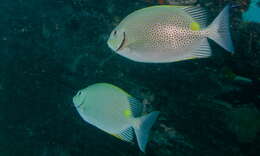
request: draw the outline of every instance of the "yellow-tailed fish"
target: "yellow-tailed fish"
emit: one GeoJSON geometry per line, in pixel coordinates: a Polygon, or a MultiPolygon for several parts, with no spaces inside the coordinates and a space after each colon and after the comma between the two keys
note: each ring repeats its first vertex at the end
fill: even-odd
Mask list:
{"type": "Polygon", "coordinates": [[[152,112],[149,114],[141,116],[143,105],[136,99],[121,89],[111,84],[103,83],[97,83],[79,91],[73,98],[74,105],[82,118],[87,122],[112,135],[120,139],[125,141],[132,142],[134,137],[135,132],[137,140],[140,150],[144,152],[146,147],[150,129],[154,123],[159,113],[158,111],[152,112]]]}
{"type": "Polygon", "coordinates": [[[121,22],[111,33],[108,42],[109,47],[117,53],[125,57],[135,61],[142,62],[161,63],[172,62],[197,58],[203,58],[211,56],[211,49],[208,42],[208,38],[212,39],[226,50],[232,53],[234,52],[233,44],[230,36],[229,25],[229,10],[230,6],[228,4],[210,25],[206,27],[207,18],[206,11],[199,7],[185,6],[159,5],[138,10],[132,13],[125,18],[121,22]]]}

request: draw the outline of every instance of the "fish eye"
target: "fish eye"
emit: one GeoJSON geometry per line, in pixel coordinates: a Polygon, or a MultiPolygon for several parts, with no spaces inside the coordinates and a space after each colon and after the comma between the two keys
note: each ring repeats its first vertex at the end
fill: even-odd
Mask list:
{"type": "Polygon", "coordinates": [[[116,29],[115,31],[114,29],[113,35],[115,36],[117,33],[116,29]]]}
{"type": "Polygon", "coordinates": [[[82,93],[80,90],[78,93],[78,95],[79,97],[82,93]]]}

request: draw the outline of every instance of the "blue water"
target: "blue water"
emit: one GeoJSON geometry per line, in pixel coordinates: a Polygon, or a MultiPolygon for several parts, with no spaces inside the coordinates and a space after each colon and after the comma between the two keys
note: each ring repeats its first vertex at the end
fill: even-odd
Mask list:
{"type": "Polygon", "coordinates": [[[255,22],[259,23],[260,21],[260,9],[259,5],[256,4],[260,2],[259,0],[251,0],[251,2],[248,10],[244,13],[243,14],[243,20],[247,22],[255,22]]]}

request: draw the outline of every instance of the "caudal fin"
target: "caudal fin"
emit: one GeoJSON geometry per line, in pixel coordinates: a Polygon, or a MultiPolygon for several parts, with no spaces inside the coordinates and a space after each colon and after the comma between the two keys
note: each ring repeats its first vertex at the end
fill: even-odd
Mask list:
{"type": "Polygon", "coordinates": [[[213,40],[221,46],[226,50],[232,53],[234,53],[234,49],[230,33],[229,28],[229,13],[230,5],[227,5],[222,11],[216,18],[209,26],[208,29],[207,27],[209,33],[208,37],[213,40]]]}
{"type": "Polygon", "coordinates": [[[149,135],[149,132],[152,126],[156,120],[159,114],[159,112],[157,111],[150,113],[147,115],[141,117],[137,120],[140,120],[138,125],[134,126],[134,128],[138,144],[138,145],[141,150],[141,151],[145,152],[145,150],[149,135]]]}

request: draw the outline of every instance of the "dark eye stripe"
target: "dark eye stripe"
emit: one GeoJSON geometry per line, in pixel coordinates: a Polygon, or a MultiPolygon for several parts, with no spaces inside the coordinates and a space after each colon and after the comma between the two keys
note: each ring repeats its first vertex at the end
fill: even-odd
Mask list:
{"type": "Polygon", "coordinates": [[[126,39],[126,35],[124,31],[123,33],[123,39],[120,46],[119,45],[119,49],[118,47],[116,51],[122,50],[121,49],[125,44],[126,39]]]}

